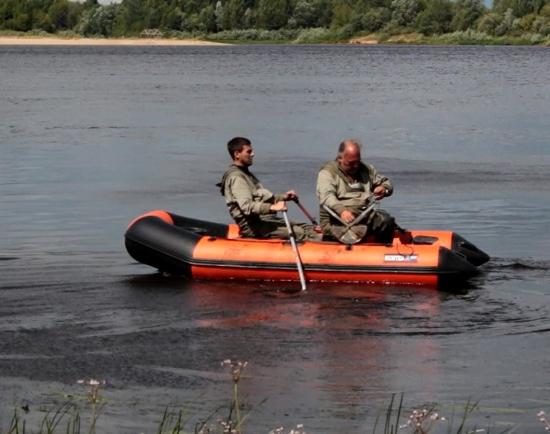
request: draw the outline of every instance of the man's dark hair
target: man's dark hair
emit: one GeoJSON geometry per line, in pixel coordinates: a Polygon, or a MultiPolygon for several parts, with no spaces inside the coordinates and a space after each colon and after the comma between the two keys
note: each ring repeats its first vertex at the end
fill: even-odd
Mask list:
{"type": "Polygon", "coordinates": [[[233,160],[234,158],[234,153],[242,150],[244,146],[250,146],[252,142],[248,139],[243,137],[233,137],[227,144],[227,148],[230,155],[233,160]]]}

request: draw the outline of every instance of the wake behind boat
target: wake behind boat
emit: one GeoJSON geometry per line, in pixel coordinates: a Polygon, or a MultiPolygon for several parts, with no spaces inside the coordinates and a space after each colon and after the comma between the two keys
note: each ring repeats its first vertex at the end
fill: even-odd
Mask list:
{"type": "MultiPolygon", "coordinates": [[[[291,281],[299,279],[291,243],[282,239],[253,239],[240,237],[238,225],[224,224],[189,218],[165,211],[159,210],[146,213],[131,221],[125,235],[125,242],[128,253],[137,261],[154,267],[161,271],[205,280],[224,280],[228,279],[247,280],[291,281]]],[[[298,244],[305,276],[308,281],[335,281],[434,285],[443,282],[464,280],[478,273],[478,267],[489,260],[489,256],[459,235],[450,231],[412,230],[406,240],[396,235],[391,244],[367,243],[348,245],[333,241],[305,241],[298,244]]]]}

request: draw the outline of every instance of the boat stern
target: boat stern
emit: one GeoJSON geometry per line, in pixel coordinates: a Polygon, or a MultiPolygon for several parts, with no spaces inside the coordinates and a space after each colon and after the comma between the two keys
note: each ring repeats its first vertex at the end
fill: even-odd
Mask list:
{"type": "Polygon", "coordinates": [[[489,255],[484,252],[473,244],[457,233],[453,233],[452,242],[452,251],[457,253],[461,255],[467,259],[467,261],[475,266],[479,266],[489,261],[490,259],[489,255]]]}

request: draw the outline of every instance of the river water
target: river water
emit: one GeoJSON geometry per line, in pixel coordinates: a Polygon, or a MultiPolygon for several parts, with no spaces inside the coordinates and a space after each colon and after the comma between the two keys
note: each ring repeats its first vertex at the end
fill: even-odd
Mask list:
{"type": "MultiPolygon", "coordinates": [[[[303,422],[308,433],[371,433],[375,418],[386,409],[393,394],[404,394],[404,412],[437,402],[441,414],[457,423],[468,400],[480,402],[468,423],[497,433],[509,428],[518,433],[538,433],[544,430],[535,413],[550,409],[550,234],[547,229],[550,212],[550,50],[530,47],[301,46],[228,46],[224,47],[0,47],[0,431],[6,428],[15,408],[33,425],[67,398],[87,393],[76,381],[89,377],[107,381],[100,392],[107,399],[96,428],[103,433],[155,432],[165,408],[185,410],[188,430],[231,400],[231,379],[219,362],[226,359],[248,361],[238,392],[248,417],[244,432],[261,434],[282,425],[289,429],[303,422]],[[455,293],[424,288],[311,283],[305,293],[286,291],[292,284],[189,281],[162,276],[127,256],[122,239],[128,221],[151,208],[225,223],[230,220],[215,185],[229,160],[224,144],[236,134],[252,138],[256,152],[254,171],[274,192],[296,188],[305,206],[315,212],[314,181],[320,164],[334,157],[339,141],[354,136],[364,141],[364,156],[395,183],[395,194],[383,203],[404,227],[455,230],[492,256],[481,275],[455,293]]],[[[436,427],[446,433],[448,421],[436,427]]],[[[304,218],[293,208],[292,218],[304,218]]]]}

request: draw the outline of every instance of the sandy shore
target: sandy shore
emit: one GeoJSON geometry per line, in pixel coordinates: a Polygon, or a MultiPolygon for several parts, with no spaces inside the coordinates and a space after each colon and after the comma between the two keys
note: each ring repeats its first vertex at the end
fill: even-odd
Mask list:
{"type": "Polygon", "coordinates": [[[376,37],[372,35],[368,35],[363,37],[353,38],[348,42],[351,44],[358,44],[375,45],[379,43],[376,37]]]}
{"type": "Polygon", "coordinates": [[[128,38],[118,39],[83,38],[73,39],[69,39],[50,37],[0,37],[0,45],[46,45],[50,46],[55,45],[100,46],[176,46],[199,45],[228,45],[221,43],[190,39],[152,39],[140,38],[132,39],[128,38]]]}

